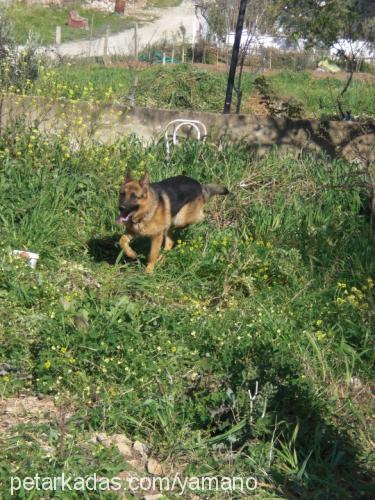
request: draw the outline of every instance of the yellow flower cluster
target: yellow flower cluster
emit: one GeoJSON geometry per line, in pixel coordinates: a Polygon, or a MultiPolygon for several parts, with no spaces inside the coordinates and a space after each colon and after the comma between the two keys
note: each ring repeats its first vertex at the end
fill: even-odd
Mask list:
{"type": "Polygon", "coordinates": [[[367,311],[369,307],[368,301],[365,292],[372,289],[374,285],[372,278],[368,278],[366,284],[362,286],[361,290],[354,286],[349,289],[346,284],[341,282],[337,283],[337,288],[340,295],[336,298],[336,302],[338,306],[348,305],[363,312],[367,311]]]}

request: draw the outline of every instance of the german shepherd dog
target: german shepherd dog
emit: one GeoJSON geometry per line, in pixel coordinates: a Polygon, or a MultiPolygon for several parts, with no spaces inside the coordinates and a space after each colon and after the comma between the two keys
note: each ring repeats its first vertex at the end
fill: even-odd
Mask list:
{"type": "Polygon", "coordinates": [[[164,249],[169,250],[173,247],[172,232],[173,227],[181,228],[203,220],[203,207],[210,197],[214,195],[225,195],[229,193],[228,189],[214,184],[201,185],[198,181],[186,176],[181,175],[169,178],[159,182],[150,183],[149,177],[147,173],[139,180],[134,180],[129,172],[126,172],[124,180],[120,188],[119,199],[119,209],[120,213],[116,220],[117,224],[124,224],[127,232],[121,238],[119,242],[126,256],[132,259],[136,258],[138,254],[129,246],[133,236],[145,236],[151,238],[151,245],[146,272],[152,273],[164,240],[164,249]]]}

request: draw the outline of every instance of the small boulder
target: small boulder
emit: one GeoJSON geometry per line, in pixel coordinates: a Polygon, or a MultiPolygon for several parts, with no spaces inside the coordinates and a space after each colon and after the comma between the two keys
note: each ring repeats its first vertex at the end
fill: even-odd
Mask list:
{"type": "Polygon", "coordinates": [[[147,472],[155,476],[159,476],[163,475],[163,468],[159,462],[155,459],[153,458],[149,458],[149,460],[147,462],[147,472]]]}
{"type": "Polygon", "coordinates": [[[133,449],[142,459],[145,463],[147,461],[148,449],[147,445],[137,440],[133,443],[133,449]]]}

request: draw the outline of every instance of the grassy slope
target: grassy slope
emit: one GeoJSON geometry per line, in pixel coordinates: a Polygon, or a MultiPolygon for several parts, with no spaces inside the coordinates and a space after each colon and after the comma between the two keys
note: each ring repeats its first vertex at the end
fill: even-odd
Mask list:
{"type": "MultiPolygon", "coordinates": [[[[226,75],[184,65],[173,67],[154,66],[138,72],[139,80],[136,98],[138,104],[154,107],[192,109],[221,112],[226,88],[226,75]]],[[[59,67],[52,77],[48,76],[45,83],[42,78],[37,86],[42,87],[42,93],[49,95],[83,98],[93,97],[97,99],[108,98],[109,88],[111,96],[121,100],[128,94],[136,71],[123,67],[108,68],[97,65],[82,66],[82,65],[68,67],[64,66],[59,67]],[[93,88],[89,92],[84,90],[91,83],[93,88]]],[[[283,71],[278,74],[268,77],[277,94],[286,98],[295,97],[304,103],[305,115],[318,118],[323,115],[338,113],[334,105],[335,98],[344,83],[333,78],[326,80],[315,80],[307,73],[298,73],[283,71]]],[[[374,99],[375,84],[354,81],[344,99],[344,109],[351,109],[354,116],[375,116],[374,99]]],[[[243,85],[243,102],[246,108],[246,103],[253,91],[252,82],[256,76],[245,73],[243,85]]]]}
{"type": "MultiPolygon", "coordinates": [[[[303,102],[306,110],[317,118],[323,113],[329,114],[338,113],[334,106],[335,100],[346,83],[333,77],[322,79],[315,79],[310,77],[308,73],[304,72],[298,72],[283,71],[270,78],[276,91],[279,95],[288,97],[292,96],[303,102]]],[[[371,82],[354,81],[345,96],[344,103],[345,109],[351,110],[354,115],[362,115],[375,116],[375,105],[374,101],[375,89],[375,80],[371,82]]]]}
{"type": "Polygon", "coordinates": [[[17,436],[1,435],[1,474],[6,486],[9,474],[83,474],[114,475],[124,466],[117,452],[87,444],[89,431],[123,432],[147,441],[155,454],[185,463],[189,474],[256,475],[265,486],[259,490],[260,497],[346,498],[369,497],[368,454],[371,444],[369,381],[371,366],[370,351],[374,300],[372,280],[374,263],[367,218],[359,213],[361,187],[349,176],[354,168],[344,162],[310,157],[280,159],[277,152],[259,161],[244,147],[185,146],[175,151],[169,162],[160,148],[127,141],[113,146],[91,146],[72,152],[63,136],[52,141],[20,129],[3,133],[0,144],[0,187],[2,236],[0,244],[0,360],[18,370],[0,379],[0,393],[3,398],[24,391],[56,395],[58,403],[76,412],[63,431],[57,426],[20,428],[17,436]],[[203,181],[224,182],[234,196],[210,202],[206,221],[179,234],[177,247],[167,254],[153,276],[144,275],[144,245],[139,242],[140,259],[133,263],[123,260],[115,243],[121,234],[115,223],[118,184],[126,166],[139,174],[146,166],[155,180],[183,171],[203,181]],[[9,249],[28,248],[41,254],[36,272],[9,257],[9,249]],[[258,380],[260,392],[251,411],[248,394],[258,380]],[[357,393],[350,384],[351,376],[359,377],[363,388],[357,393]],[[335,187],[344,176],[352,188],[342,191],[335,187]],[[40,445],[51,445],[48,455],[40,445]]]}
{"type": "Polygon", "coordinates": [[[65,42],[82,39],[88,39],[90,35],[90,31],[78,29],[70,28],[66,25],[68,18],[68,14],[70,10],[77,10],[80,15],[88,19],[90,26],[93,20],[93,37],[103,36],[108,25],[112,33],[128,29],[133,26],[135,20],[132,16],[122,17],[115,14],[111,14],[85,9],[78,5],[73,4],[62,7],[48,6],[49,7],[37,6],[26,6],[23,4],[15,4],[8,8],[8,15],[14,27],[14,35],[17,43],[25,44],[30,30],[39,35],[42,44],[53,44],[55,41],[55,32],[56,26],[61,26],[62,30],[62,42],[65,42]]]}

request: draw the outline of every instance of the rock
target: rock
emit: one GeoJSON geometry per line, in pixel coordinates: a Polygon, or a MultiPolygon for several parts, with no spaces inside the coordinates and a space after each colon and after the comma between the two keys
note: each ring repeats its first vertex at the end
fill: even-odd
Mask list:
{"type": "Polygon", "coordinates": [[[112,0],[94,0],[89,3],[85,3],[85,8],[89,9],[93,9],[98,11],[107,12],[113,13],[114,9],[114,1],[112,0]]]}
{"type": "Polygon", "coordinates": [[[123,435],[117,435],[113,436],[113,444],[117,447],[119,451],[125,458],[132,457],[131,441],[125,436],[123,435]]]}
{"type": "Polygon", "coordinates": [[[70,28],[75,28],[84,29],[88,30],[89,28],[88,20],[85,18],[79,15],[77,11],[74,10],[69,12],[68,19],[68,23],[67,23],[70,28]]]}
{"type": "Polygon", "coordinates": [[[148,449],[147,445],[146,445],[140,441],[134,441],[133,446],[133,450],[140,454],[143,457],[147,457],[148,449]]]}
{"type": "Polygon", "coordinates": [[[99,433],[94,436],[93,437],[90,441],[94,443],[100,443],[106,446],[105,442],[110,438],[104,433],[99,433]]]}
{"type": "Polygon", "coordinates": [[[135,459],[130,459],[132,460],[127,460],[128,465],[133,469],[138,470],[136,471],[142,472],[145,470],[144,463],[144,461],[142,461],[135,459]]]}
{"type": "Polygon", "coordinates": [[[156,459],[152,458],[150,458],[147,463],[147,470],[150,474],[154,475],[159,476],[163,475],[163,469],[161,465],[156,459]]]}
{"type": "Polygon", "coordinates": [[[144,461],[148,460],[147,459],[148,451],[149,451],[147,445],[137,440],[133,443],[133,450],[141,456],[144,461]]]}
{"type": "Polygon", "coordinates": [[[132,446],[132,442],[126,435],[122,434],[113,434],[115,435],[111,436],[113,441],[117,444],[122,443],[126,444],[130,447],[132,446]]]}
{"type": "Polygon", "coordinates": [[[357,377],[352,377],[350,381],[351,386],[355,389],[358,390],[363,387],[362,381],[357,377]]]}
{"type": "Polygon", "coordinates": [[[104,447],[116,446],[121,454],[126,458],[132,457],[131,440],[124,435],[120,434],[117,434],[110,436],[104,433],[99,433],[90,440],[93,442],[97,442],[101,443],[104,447]]]}

